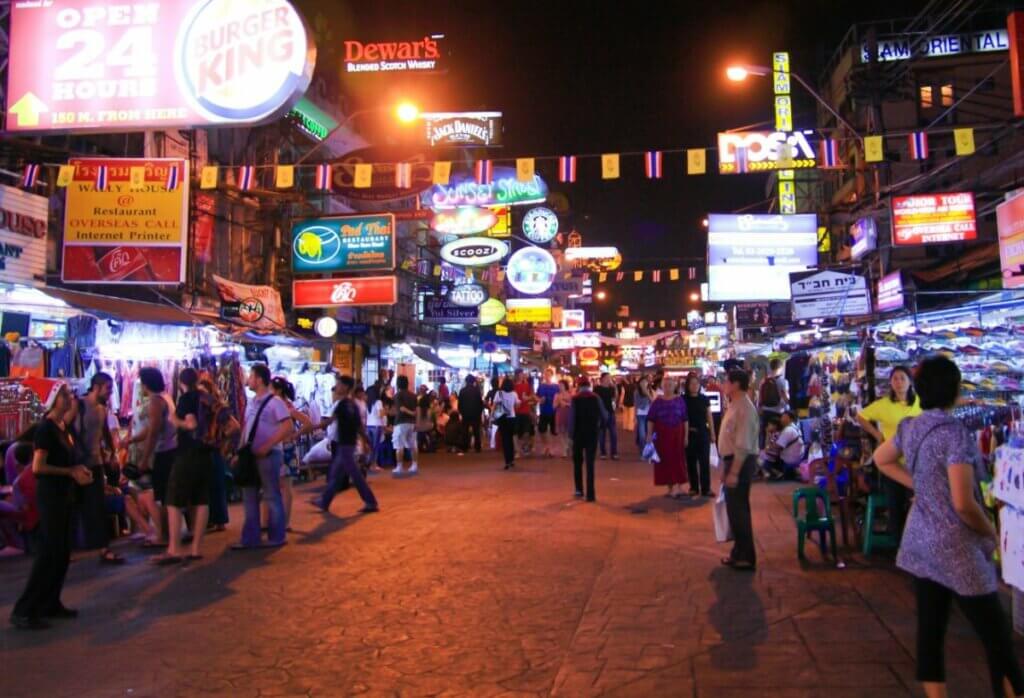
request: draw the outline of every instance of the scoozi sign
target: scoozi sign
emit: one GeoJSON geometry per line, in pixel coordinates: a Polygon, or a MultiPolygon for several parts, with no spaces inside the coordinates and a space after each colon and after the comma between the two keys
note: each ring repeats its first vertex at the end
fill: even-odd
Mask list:
{"type": "Polygon", "coordinates": [[[814,131],[778,132],[739,132],[718,134],[719,168],[721,174],[733,174],[788,169],[812,168],[816,166],[816,154],[806,136],[814,131]]]}
{"type": "Polygon", "coordinates": [[[190,127],[218,124],[258,123],[284,113],[309,86],[317,53],[302,18],[287,0],[164,0],[117,4],[100,0],[61,0],[57,2],[11,2],[11,29],[6,130],[18,132],[67,132],[85,130],[123,131],[128,129],[190,127]]]}
{"type": "Polygon", "coordinates": [[[292,253],[293,271],[300,272],[371,271],[391,271],[395,266],[395,223],[393,214],[378,214],[307,220],[298,223],[292,228],[293,240],[292,253]]]}
{"type": "Polygon", "coordinates": [[[381,277],[366,277],[342,279],[293,280],[293,307],[300,308],[347,306],[394,305],[397,301],[397,276],[385,276],[381,277]]]}
{"type": "Polygon", "coordinates": [[[442,259],[450,264],[458,266],[485,266],[503,259],[509,253],[509,246],[505,242],[491,238],[477,237],[468,237],[448,243],[441,248],[440,253],[442,259]]]}
{"type": "Polygon", "coordinates": [[[439,60],[441,56],[439,42],[445,38],[443,34],[434,34],[415,41],[365,42],[354,40],[344,40],[344,65],[346,73],[415,72],[433,72],[439,70],[439,60]]]}
{"type": "Polygon", "coordinates": [[[492,181],[487,184],[478,184],[472,176],[466,175],[453,176],[448,185],[437,185],[422,194],[422,203],[427,207],[435,209],[446,209],[464,206],[520,205],[545,202],[548,192],[547,184],[536,174],[527,181],[519,181],[514,168],[504,167],[495,167],[492,181]]]}

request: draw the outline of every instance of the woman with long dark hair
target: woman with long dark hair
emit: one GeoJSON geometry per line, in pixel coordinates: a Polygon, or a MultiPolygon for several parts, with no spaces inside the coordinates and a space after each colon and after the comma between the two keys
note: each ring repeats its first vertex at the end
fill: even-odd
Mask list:
{"type": "Polygon", "coordinates": [[[701,390],[701,383],[699,375],[692,373],[687,376],[683,396],[686,406],[688,421],[689,440],[686,449],[686,455],[689,485],[689,495],[709,497],[714,496],[710,478],[710,447],[715,441],[713,420],[710,400],[701,390]]]}
{"type": "Polygon", "coordinates": [[[14,607],[10,621],[18,629],[43,629],[50,627],[44,618],[75,618],[78,612],[63,606],[60,597],[71,556],[71,525],[75,488],[89,486],[93,477],[91,470],[83,464],[74,462],[75,444],[67,426],[66,417],[74,402],[69,387],[62,385],[52,391],[46,403],[46,413],[35,434],[32,468],[37,484],[37,503],[40,520],[40,546],[24,590],[14,607]]]}

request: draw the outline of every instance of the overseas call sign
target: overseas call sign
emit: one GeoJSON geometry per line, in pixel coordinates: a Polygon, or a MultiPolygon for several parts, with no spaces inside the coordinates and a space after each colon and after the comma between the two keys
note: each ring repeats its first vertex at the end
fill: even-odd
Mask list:
{"type": "Polygon", "coordinates": [[[105,0],[60,0],[56,2],[12,2],[6,131],[24,132],[103,130],[179,127],[259,122],[277,116],[297,100],[309,85],[316,58],[314,43],[300,15],[287,0],[149,0],[114,4],[105,0]]]}

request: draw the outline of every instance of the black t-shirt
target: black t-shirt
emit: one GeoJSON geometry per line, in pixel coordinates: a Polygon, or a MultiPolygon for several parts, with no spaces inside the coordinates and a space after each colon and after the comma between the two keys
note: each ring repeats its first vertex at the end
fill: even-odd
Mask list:
{"type": "Polygon", "coordinates": [[[703,436],[708,435],[707,412],[710,407],[710,399],[702,393],[692,396],[687,393],[684,396],[688,418],[689,430],[703,436]]]}
{"type": "MultiPolygon", "coordinates": [[[[34,444],[35,449],[47,451],[46,464],[55,467],[70,469],[74,465],[72,461],[73,443],[69,435],[50,419],[46,418],[38,426],[35,433],[34,444]]],[[[42,475],[43,478],[58,477],[42,475]]]]}
{"type": "Polygon", "coordinates": [[[599,397],[603,403],[605,408],[609,415],[614,414],[613,403],[616,393],[616,389],[613,387],[608,387],[599,385],[593,388],[593,393],[599,397]]]}
{"type": "Polygon", "coordinates": [[[416,417],[401,411],[403,407],[410,410],[417,410],[417,399],[415,394],[407,390],[397,392],[395,399],[395,403],[397,407],[396,424],[403,424],[407,423],[412,424],[416,422],[416,417]]]}
{"type": "Polygon", "coordinates": [[[632,383],[629,383],[624,386],[623,397],[623,407],[635,407],[635,401],[636,385],[632,383]]]}
{"type": "Polygon", "coordinates": [[[352,399],[346,398],[338,402],[334,415],[337,422],[337,441],[340,445],[355,446],[360,431],[361,423],[361,414],[357,405],[352,399]]]}
{"type": "MultiPolygon", "coordinates": [[[[178,419],[184,420],[187,415],[191,414],[195,416],[198,422],[200,405],[200,394],[198,390],[193,390],[180,395],[177,404],[175,412],[178,419]]],[[[178,436],[178,447],[185,449],[197,448],[201,444],[197,441],[195,431],[191,430],[179,429],[178,436]]]]}

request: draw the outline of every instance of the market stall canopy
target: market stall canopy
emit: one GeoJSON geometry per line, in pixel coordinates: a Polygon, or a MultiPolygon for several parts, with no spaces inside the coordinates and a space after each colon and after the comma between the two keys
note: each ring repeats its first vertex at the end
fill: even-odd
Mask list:
{"type": "Polygon", "coordinates": [[[425,362],[430,363],[441,368],[453,369],[455,368],[440,358],[432,348],[426,346],[416,345],[409,345],[412,352],[421,360],[425,362]]]}
{"type": "Polygon", "coordinates": [[[205,322],[177,307],[169,304],[159,304],[51,287],[46,287],[45,293],[83,311],[124,321],[158,324],[169,324],[186,325],[205,324],[205,322]]]}

